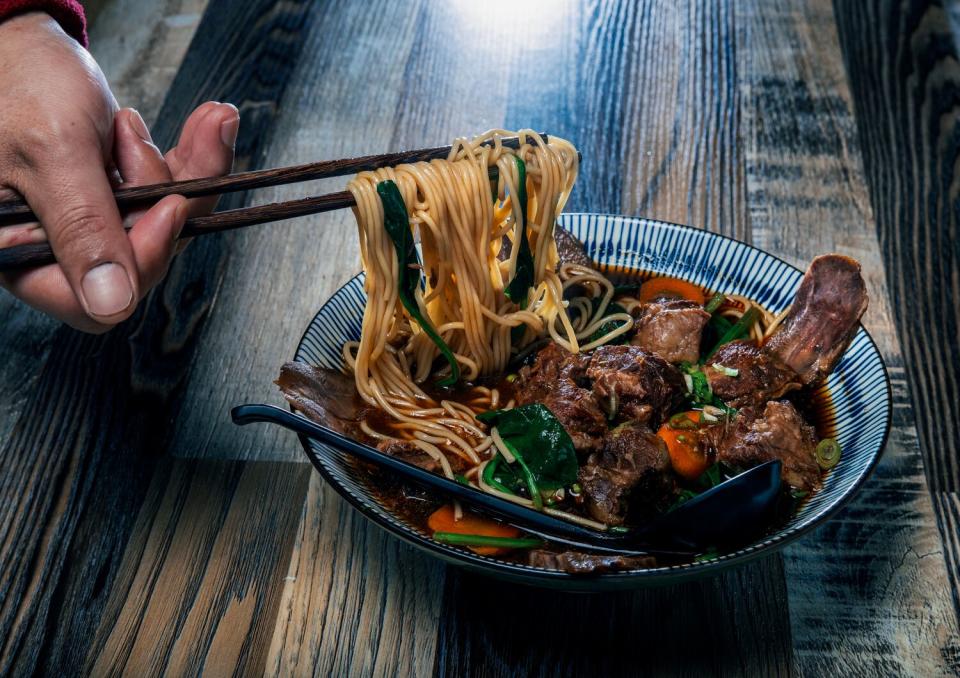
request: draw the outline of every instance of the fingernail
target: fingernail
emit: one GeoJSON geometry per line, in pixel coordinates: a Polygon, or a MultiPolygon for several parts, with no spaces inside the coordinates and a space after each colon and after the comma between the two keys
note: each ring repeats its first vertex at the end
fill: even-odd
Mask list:
{"type": "Polygon", "coordinates": [[[239,124],[239,114],[236,108],[229,104],[224,104],[233,110],[233,115],[221,124],[221,139],[223,144],[230,148],[234,148],[238,132],[239,124]]]}
{"type": "Polygon", "coordinates": [[[132,128],[139,138],[144,141],[152,143],[152,139],[144,121],[138,111],[134,109],[130,109],[129,121],[132,128]]]}
{"type": "Polygon", "coordinates": [[[82,290],[88,311],[92,316],[108,317],[113,316],[127,309],[133,300],[134,293],[130,279],[123,267],[113,262],[98,265],[85,274],[82,280],[82,290]]]}

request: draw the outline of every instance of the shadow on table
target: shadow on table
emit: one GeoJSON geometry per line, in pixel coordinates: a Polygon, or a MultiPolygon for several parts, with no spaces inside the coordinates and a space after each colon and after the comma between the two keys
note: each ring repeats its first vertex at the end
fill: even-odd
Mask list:
{"type": "Polygon", "coordinates": [[[728,573],[700,581],[633,592],[594,594],[565,593],[510,584],[449,568],[443,616],[438,642],[437,667],[439,675],[528,676],[587,675],[591,676],[688,674],[697,676],[738,674],[771,676],[791,674],[792,647],[782,560],[778,554],[728,573]]]}

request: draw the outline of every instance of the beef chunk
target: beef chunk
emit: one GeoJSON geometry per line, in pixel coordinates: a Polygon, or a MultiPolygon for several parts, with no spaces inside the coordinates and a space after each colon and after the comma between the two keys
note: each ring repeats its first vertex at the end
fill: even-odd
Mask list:
{"type": "Polygon", "coordinates": [[[683,401],[683,379],[679,370],[657,355],[635,346],[620,345],[616,346],[604,345],[593,351],[586,375],[592,382],[592,390],[601,406],[611,419],[620,418],[648,423],[653,428],[658,427],[667,414],[683,401]]]}
{"type": "Polygon", "coordinates": [[[557,418],[570,436],[577,451],[583,454],[587,454],[600,448],[603,436],[607,429],[606,420],[593,394],[579,385],[585,378],[589,358],[581,354],[573,354],[553,342],[539,352],[532,366],[521,368],[516,402],[521,405],[536,402],[544,404],[557,418]]]}
{"type": "Polygon", "coordinates": [[[858,323],[868,304],[865,284],[861,275],[859,263],[848,257],[832,254],[818,257],[813,260],[804,277],[789,313],[764,347],[797,373],[805,385],[817,382],[830,373],[852,340],[858,328],[858,323]]]}
{"type": "Polygon", "coordinates": [[[532,366],[520,368],[522,398],[527,402],[540,402],[559,380],[569,380],[580,387],[584,385],[590,357],[582,353],[572,354],[555,342],[551,342],[538,352],[532,366]]]}
{"type": "Polygon", "coordinates": [[[672,363],[688,362],[693,363],[698,360],[700,343],[703,330],[711,317],[700,305],[688,300],[661,301],[642,305],[634,325],[636,333],[630,343],[657,354],[672,363]]]}
{"type": "Polygon", "coordinates": [[[769,400],[779,398],[789,391],[799,388],[801,384],[798,375],[774,356],[759,348],[751,341],[736,341],[723,345],[708,361],[703,370],[713,392],[730,406],[737,408],[753,405],[760,405],[769,400]],[[724,371],[715,369],[714,364],[737,370],[737,376],[729,376],[724,371]]]}
{"type": "Polygon", "coordinates": [[[820,470],[815,458],[816,438],[814,429],[805,422],[792,404],[787,401],[769,401],[761,411],[757,408],[745,408],[739,412],[718,450],[720,461],[737,468],[746,469],[774,459],[779,459],[783,462],[782,480],[794,488],[806,491],[820,489],[820,470]]]}
{"type": "Polygon", "coordinates": [[[541,401],[557,418],[571,437],[575,449],[583,455],[601,447],[603,434],[607,429],[606,421],[593,395],[588,390],[575,386],[571,381],[561,380],[552,391],[541,401]]]}
{"type": "Polygon", "coordinates": [[[665,443],[644,425],[636,422],[627,422],[610,431],[604,438],[602,450],[591,455],[578,474],[585,500],[584,504],[592,518],[609,525],[621,525],[628,513],[646,514],[657,508],[674,489],[674,484],[669,456],[665,443]]]}
{"type": "Polygon", "coordinates": [[[359,430],[359,424],[368,408],[357,394],[353,377],[334,370],[316,367],[300,362],[288,362],[282,366],[280,375],[276,382],[284,396],[293,408],[315,421],[347,435],[355,436],[359,430]]]}
{"type": "Polygon", "coordinates": [[[528,564],[532,566],[547,569],[558,570],[572,574],[596,574],[634,569],[657,567],[657,562],[653,556],[625,556],[605,554],[590,554],[573,551],[559,552],[538,549],[528,552],[528,564]]]}
{"type": "Polygon", "coordinates": [[[568,263],[581,265],[586,267],[593,268],[594,264],[586,252],[584,244],[571,233],[560,226],[555,227],[554,235],[558,253],[559,265],[568,263]]]}

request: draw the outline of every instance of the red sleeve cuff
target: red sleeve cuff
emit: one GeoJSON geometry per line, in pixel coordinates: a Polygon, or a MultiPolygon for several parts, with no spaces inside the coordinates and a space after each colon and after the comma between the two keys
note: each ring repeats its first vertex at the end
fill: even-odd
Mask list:
{"type": "Polygon", "coordinates": [[[79,0],[0,0],[0,22],[14,15],[32,11],[45,12],[60,24],[64,31],[73,37],[85,47],[88,45],[84,12],[79,0]]]}

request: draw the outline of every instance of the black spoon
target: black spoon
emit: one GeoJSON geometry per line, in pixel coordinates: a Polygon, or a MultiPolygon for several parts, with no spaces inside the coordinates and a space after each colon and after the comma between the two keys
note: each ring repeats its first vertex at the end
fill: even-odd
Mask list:
{"type": "Polygon", "coordinates": [[[781,461],[775,460],[755,467],[706,491],[641,528],[601,531],[578,525],[491,495],[471,486],[463,485],[390,456],[299,415],[272,405],[250,404],[234,407],[231,413],[234,424],[243,425],[255,422],[274,423],[308,437],[316,439],[364,461],[389,470],[406,480],[464,502],[507,521],[518,528],[551,541],[589,550],[628,555],[691,556],[717,546],[732,545],[753,537],[765,526],[780,489],[781,461]]]}

